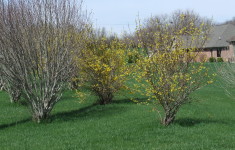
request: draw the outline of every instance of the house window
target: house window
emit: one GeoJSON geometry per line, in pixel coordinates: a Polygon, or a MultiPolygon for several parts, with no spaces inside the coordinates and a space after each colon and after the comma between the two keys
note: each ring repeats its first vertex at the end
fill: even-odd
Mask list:
{"type": "Polygon", "coordinates": [[[221,57],[221,49],[217,49],[217,57],[221,57]]]}

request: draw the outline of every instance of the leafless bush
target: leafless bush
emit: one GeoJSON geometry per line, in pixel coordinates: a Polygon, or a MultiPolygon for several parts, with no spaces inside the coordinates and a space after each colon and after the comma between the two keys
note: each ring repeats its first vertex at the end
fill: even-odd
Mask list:
{"type": "Polygon", "coordinates": [[[226,62],[222,63],[214,63],[215,70],[217,74],[218,78],[218,82],[221,88],[222,87],[226,93],[230,98],[235,99],[235,63],[233,62],[226,62]]]}
{"type": "Polygon", "coordinates": [[[0,61],[0,64],[3,71],[3,75],[8,81],[11,86],[15,86],[22,91],[22,95],[29,102],[33,117],[34,120],[38,122],[48,117],[53,107],[61,98],[63,88],[69,78],[72,68],[71,66],[73,61],[72,55],[79,49],[79,41],[86,25],[87,19],[82,10],[82,2],[74,0],[0,0],[0,44],[2,57],[0,61]]]}
{"type": "Polygon", "coordinates": [[[7,77],[3,75],[3,71],[1,67],[0,69],[0,90],[3,91],[3,90],[7,92],[9,95],[11,103],[14,103],[19,101],[21,96],[21,90],[20,86],[15,85],[11,84],[10,85],[9,78],[7,78],[7,77]]]}

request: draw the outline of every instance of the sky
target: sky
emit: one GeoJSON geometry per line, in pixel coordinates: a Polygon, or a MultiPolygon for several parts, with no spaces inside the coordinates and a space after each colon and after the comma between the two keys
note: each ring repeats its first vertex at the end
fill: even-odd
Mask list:
{"type": "Polygon", "coordinates": [[[124,30],[131,32],[135,30],[136,24],[136,20],[138,17],[142,20],[150,17],[155,15],[170,14],[177,10],[192,10],[198,14],[203,17],[207,17],[215,22],[220,23],[225,21],[230,20],[235,16],[235,0],[84,0],[84,8],[89,12],[91,12],[91,18],[96,28],[100,28],[105,27],[108,31],[117,33],[118,35],[122,34],[124,30]]]}

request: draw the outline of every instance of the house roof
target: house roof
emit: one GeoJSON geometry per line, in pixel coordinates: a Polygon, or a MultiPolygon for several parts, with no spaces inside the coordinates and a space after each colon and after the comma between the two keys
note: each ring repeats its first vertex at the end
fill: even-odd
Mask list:
{"type": "Polygon", "coordinates": [[[231,39],[231,38],[235,36],[235,26],[231,24],[224,24],[226,25],[222,25],[214,26],[211,31],[209,35],[209,40],[206,42],[204,47],[208,48],[217,47],[225,47],[229,46],[229,43],[227,41],[231,39]]]}
{"type": "Polygon", "coordinates": [[[227,39],[227,42],[234,42],[235,40],[235,36],[231,37],[228,41],[227,39]]]}

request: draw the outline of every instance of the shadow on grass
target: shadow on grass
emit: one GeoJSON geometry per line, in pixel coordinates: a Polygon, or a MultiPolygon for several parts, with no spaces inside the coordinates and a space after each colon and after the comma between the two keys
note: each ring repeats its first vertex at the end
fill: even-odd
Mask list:
{"type": "Polygon", "coordinates": [[[20,100],[18,103],[19,105],[27,107],[29,106],[28,102],[25,100],[20,100]]]}
{"type": "Polygon", "coordinates": [[[138,103],[144,102],[149,98],[132,98],[135,100],[133,101],[133,100],[129,99],[125,99],[115,100],[111,103],[116,104],[136,104],[136,102],[134,102],[135,101],[140,102],[138,103]]]}
{"type": "MultiPolygon", "coordinates": [[[[60,112],[55,114],[50,117],[51,119],[51,121],[57,120],[58,121],[73,121],[79,119],[98,119],[106,117],[109,117],[117,114],[126,113],[128,110],[128,106],[126,105],[118,105],[121,104],[136,104],[136,103],[129,99],[122,99],[118,100],[114,100],[111,104],[104,105],[100,105],[96,103],[91,105],[77,110],[73,110],[65,112],[60,112]]],[[[139,102],[147,100],[146,99],[146,98],[139,98],[137,99],[139,102]]]]}
{"type": "Polygon", "coordinates": [[[18,125],[23,124],[27,122],[31,121],[31,118],[27,118],[29,119],[26,119],[19,121],[13,123],[5,124],[0,125],[0,130],[7,129],[5,128],[13,127],[18,125]]]}
{"type": "Polygon", "coordinates": [[[175,120],[174,124],[178,124],[183,127],[190,127],[194,126],[198,124],[213,124],[211,123],[218,124],[227,124],[229,123],[221,120],[213,120],[207,119],[209,120],[203,119],[199,119],[185,118],[181,118],[183,119],[179,119],[175,120]]]}
{"type": "Polygon", "coordinates": [[[136,102],[131,101],[133,100],[127,99],[124,99],[120,100],[113,100],[112,104],[134,104],[136,102]]]}
{"type": "MultiPolygon", "coordinates": [[[[59,121],[74,121],[80,119],[98,119],[102,117],[108,117],[117,114],[123,113],[127,111],[127,108],[123,107],[125,106],[116,105],[114,104],[127,103],[133,103],[132,101],[125,99],[127,100],[118,100],[113,102],[113,104],[105,105],[94,104],[77,110],[73,110],[66,112],[62,112],[52,115],[46,120],[41,123],[50,123],[56,120],[59,121]]],[[[30,118],[8,124],[4,124],[0,125],[0,130],[1,130],[19,125],[19,124],[23,124],[28,122],[32,120],[33,119],[30,118]]],[[[27,103],[21,102],[20,106],[21,105],[27,106],[27,103]]]]}
{"type": "Polygon", "coordinates": [[[50,119],[52,121],[56,121],[54,120],[61,121],[74,121],[80,119],[99,119],[105,117],[109,117],[113,115],[123,113],[127,111],[128,109],[123,106],[119,105],[115,105],[115,103],[119,103],[117,104],[124,103],[129,103],[126,101],[120,101],[116,102],[116,100],[113,104],[103,105],[95,104],[76,110],[75,110],[64,112],[57,113],[51,116],[50,119]]]}
{"type": "MultiPolygon", "coordinates": [[[[136,103],[129,99],[122,99],[118,100],[112,100],[114,101],[110,104],[104,105],[100,105],[96,103],[86,107],[80,108],[82,109],[68,111],[66,112],[60,112],[55,114],[50,117],[51,119],[51,121],[57,120],[64,121],[71,121],[79,119],[95,119],[99,118],[108,117],[117,114],[124,113],[129,110],[128,109],[126,106],[120,105],[118,104],[134,104],[136,103]]],[[[143,101],[147,98],[142,98],[144,99],[138,99],[139,101],[143,101]]]]}

